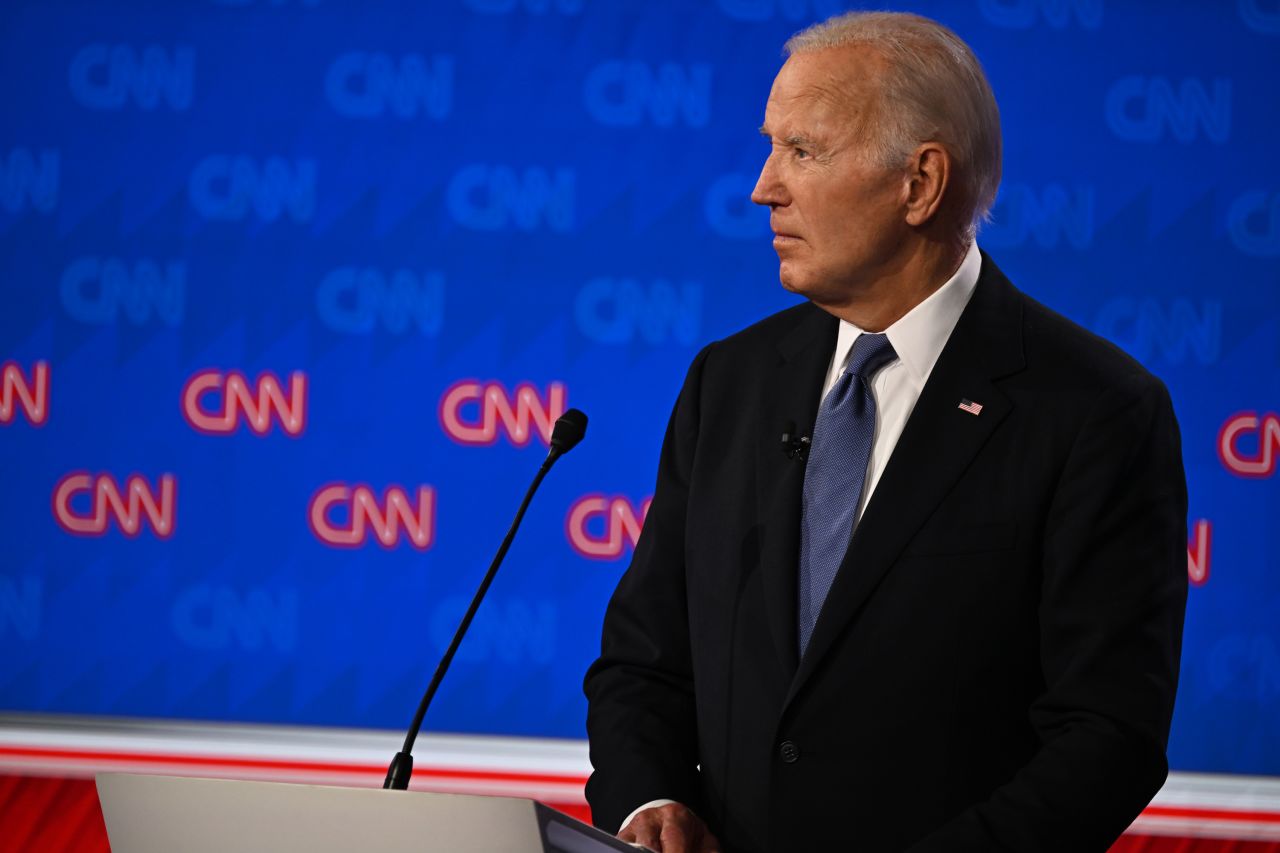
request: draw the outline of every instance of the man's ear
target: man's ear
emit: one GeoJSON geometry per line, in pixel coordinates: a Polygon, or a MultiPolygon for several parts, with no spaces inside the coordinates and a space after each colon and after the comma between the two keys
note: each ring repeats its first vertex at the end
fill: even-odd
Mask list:
{"type": "Polygon", "coordinates": [[[950,153],[940,143],[927,142],[920,145],[912,155],[907,165],[908,181],[905,208],[905,222],[914,227],[920,227],[932,221],[937,215],[950,184],[953,163],[950,153]]]}

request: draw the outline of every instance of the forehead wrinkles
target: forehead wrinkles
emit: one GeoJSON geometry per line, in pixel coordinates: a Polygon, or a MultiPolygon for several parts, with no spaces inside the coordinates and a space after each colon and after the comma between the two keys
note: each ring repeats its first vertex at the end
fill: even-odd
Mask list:
{"type": "Polygon", "coordinates": [[[826,142],[859,136],[867,121],[869,106],[864,98],[860,98],[857,90],[831,78],[820,82],[809,82],[774,93],[770,100],[774,115],[767,117],[777,121],[780,125],[771,129],[775,137],[787,137],[795,133],[818,135],[826,142]]]}
{"type": "Polygon", "coordinates": [[[877,78],[882,71],[883,59],[877,52],[859,45],[854,45],[792,56],[775,81],[769,100],[782,114],[778,118],[811,124],[815,133],[820,123],[827,134],[863,136],[877,109],[877,78]]]}

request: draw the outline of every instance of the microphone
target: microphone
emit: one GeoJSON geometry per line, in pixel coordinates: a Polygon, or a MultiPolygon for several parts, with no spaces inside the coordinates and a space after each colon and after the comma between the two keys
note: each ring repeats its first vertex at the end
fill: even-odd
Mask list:
{"type": "Polygon", "coordinates": [[[807,459],[807,455],[811,440],[808,436],[796,436],[797,429],[794,421],[788,420],[785,424],[781,439],[782,448],[788,459],[793,459],[799,456],[803,461],[807,459]]]}
{"type": "Polygon", "coordinates": [[[569,409],[554,424],[550,443],[551,453],[557,458],[566,453],[574,447],[584,438],[587,425],[587,416],[578,409],[569,409]]]}
{"type": "Polygon", "coordinates": [[[588,417],[578,409],[570,409],[555,422],[548,453],[521,502],[511,526],[500,546],[469,607],[461,621],[423,696],[409,729],[401,751],[396,754],[389,765],[383,789],[406,790],[413,770],[412,749],[428,708],[511,544],[534,494],[556,460],[577,445],[585,435],[588,417]]]}

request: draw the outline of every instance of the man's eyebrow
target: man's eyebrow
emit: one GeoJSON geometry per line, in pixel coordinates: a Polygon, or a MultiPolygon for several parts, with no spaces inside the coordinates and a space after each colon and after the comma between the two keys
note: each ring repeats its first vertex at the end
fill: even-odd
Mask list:
{"type": "MultiPolygon", "coordinates": [[[[785,144],[793,145],[808,145],[813,144],[813,139],[802,134],[793,134],[782,140],[785,144]]],[[[763,124],[759,129],[760,134],[768,138],[772,138],[772,135],[763,124]]]]}

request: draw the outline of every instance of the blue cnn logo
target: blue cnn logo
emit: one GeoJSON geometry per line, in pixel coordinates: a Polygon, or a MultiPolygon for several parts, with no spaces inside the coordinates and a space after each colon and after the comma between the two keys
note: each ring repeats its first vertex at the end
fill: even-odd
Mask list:
{"type": "Polygon", "coordinates": [[[582,11],[585,0],[465,0],[466,7],[474,12],[495,15],[507,15],[522,11],[536,15],[549,14],[576,15],[582,11]]]}
{"type": "Polygon", "coordinates": [[[42,579],[34,576],[27,576],[20,579],[6,576],[0,576],[0,639],[12,637],[29,642],[35,640],[40,634],[44,599],[42,579]]]}
{"type": "Polygon", "coordinates": [[[429,58],[413,53],[403,56],[397,61],[385,53],[353,51],[339,56],[330,67],[325,79],[325,91],[330,104],[339,115],[354,118],[375,118],[390,113],[398,118],[409,119],[422,115],[436,120],[446,118],[452,110],[454,83],[454,60],[452,56],[440,55],[429,58]]]}
{"type": "Polygon", "coordinates": [[[1111,340],[1143,362],[1156,355],[1169,364],[1179,365],[1192,359],[1203,365],[1214,364],[1220,355],[1222,320],[1221,302],[1207,300],[1198,305],[1189,299],[1177,298],[1166,302],[1151,298],[1118,297],[1108,301],[1098,314],[1094,327],[1099,334],[1111,340]]]}
{"type": "Polygon", "coordinates": [[[602,277],[587,282],[580,290],[575,300],[574,311],[578,327],[584,336],[598,343],[614,345],[630,343],[638,338],[647,344],[658,345],[670,342],[688,346],[697,340],[702,317],[703,287],[694,281],[678,285],[660,279],[645,284],[634,280],[602,277]]]}
{"type": "Polygon", "coordinates": [[[1180,143],[1190,143],[1200,135],[1217,144],[1226,143],[1230,137],[1232,82],[1224,77],[1207,82],[1194,78],[1183,79],[1176,87],[1172,81],[1164,77],[1146,77],[1134,75],[1122,78],[1114,83],[1107,94],[1105,104],[1106,119],[1113,133],[1122,140],[1149,143],[1160,142],[1169,132],[1180,143]]]}
{"type": "Polygon", "coordinates": [[[447,190],[447,209],[454,220],[464,227],[484,231],[498,231],[513,227],[522,231],[532,231],[541,227],[558,232],[568,232],[574,228],[576,195],[576,171],[562,168],[550,170],[539,167],[530,167],[519,171],[507,166],[491,166],[478,164],[463,168],[452,179],[447,190]]]}
{"type": "Polygon", "coordinates": [[[638,61],[609,60],[598,65],[587,74],[584,83],[584,100],[587,111],[599,123],[612,126],[637,126],[647,119],[659,127],[669,127],[681,121],[691,127],[704,127],[709,123],[712,71],[708,64],[682,65],[668,62],[655,65],[638,61]]]}
{"type": "Polygon", "coordinates": [[[1253,256],[1266,258],[1280,257],[1280,192],[1269,193],[1258,188],[1244,192],[1232,204],[1227,215],[1227,229],[1233,243],[1240,252],[1253,256]]]}
{"type": "Polygon", "coordinates": [[[770,21],[777,17],[793,22],[827,18],[845,9],[846,4],[840,0],[718,0],[718,4],[722,12],[728,17],[739,21],[756,22],[770,21]]]}
{"type": "Polygon", "coordinates": [[[131,265],[118,258],[85,257],[75,260],[64,270],[60,284],[61,302],[68,315],[82,323],[98,325],[115,324],[121,315],[134,325],[144,325],[154,317],[161,324],[171,327],[181,326],[184,314],[186,287],[186,266],[176,261],[161,264],[150,259],[142,259],[131,265]]]}
{"type": "Polygon", "coordinates": [[[1014,183],[1002,187],[992,213],[992,221],[981,229],[981,243],[994,248],[1014,248],[1026,245],[1030,240],[1042,249],[1054,249],[1064,244],[1076,249],[1087,249],[1093,241],[1094,229],[1095,192],[1092,186],[1077,186],[1069,189],[1058,184],[1049,184],[1038,192],[1029,185],[1014,183]]]}
{"type": "Polygon", "coordinates": [[[175,600],[170,613],[170,624],[177,638],[190,648],[206,651],[221,651],[226,650],[291,652],[296,648],[298,631],[298,595],[296,590],[289,589],[277,591],[256,587],[241,591],[228,586],[211,584],[198,584],[182,592],[175,600]]]}
{"type": "Polygon", "coordinates": [[[1266,35],[1275,35],[1280,34],[1280,6],[1272,0],[1269,4],[1270,8],[1263,9],[1266,0],[1239,0],[1238,7],[1240,15],[1246,26],[1258,33],[1266,35]]]}
{"type": "MultiPolygon", "coordinates": [[[[486,601],[486,606],[478,611],[465,643],[458,648],[457,659],[468,663],[489,662],[501,664],[526,664],[549,665],[556,660],[558,620],[558,605],[551,599],[497,598],[486,601]]],[[[435,607],[430,624],[430,637],[440,650],[446,648],[468,604],[468,599],[451,595],[445,598],[435,607]]]]}
{"type": "Polygon", "coordinates": [[[753,204],[749,198],[755,184],[755,178],[741,173],[731,173],[722,176],[711,184],[704,196],[704,216],[711,229],[720,236],[735,240],[758,239],[769,233],[769,209],[753,204]]]}
{"type": "Polygon", "coordinates": [[[150,111],[165,105],[176,111],[185,111],[191,106],[194,80],[195,52],[190,46],[180,45],[170,50],[158,45],[151,45],[138,49],[131,45],[94,43],[82,48],[73,59],[68,72],[71,93],[76,101],[85,107],[101,110],[121,110],[131,101],[140,109],[150,111]]]}
{"type": "Polygon", "coordinates": [[[273,222],[286,215],[298,224],[308,222],[314,214],[316,202],[316,165],[312,160],[291,161],[277,157],[269,157],[260,162],[247,156],[214,155],[204,159],[196,166],[189,181],[189,198],[194,209],[205,219],[231,221],[243,220],[252,216],[266,222],[273,222]]]}
{"type": "Polygon", "coordinates": [[[1071,25],[1074,19],[1083,29],[1096,29],[1101,26],[1103,14],[1103,0],[979,0],[979,8],[982,15],[992,24],[999,27],[1014,29],[1029,29],[1036,26],[1041,19],[1053,29],[1063,29],[1071,25]]]}
{"type": "Polygon", "coordinates": [[[444,276],[437,272],[428,272],[420,276],[411,270],[400,269],[388,274],[373,268],[342,267],[334,270],[325,276],[316,292],[316,307],[322,322],[333,331],[345,334],[370,334],[379,328],[396,336],[413,330],[424,336],[435,336],[440,332],[444,311],[444,276]]]}
{"type": "Polygon", "coordinates": [[[51,212],[57,206],[60,178],[60,153],[49,148],[36,153],[26,148],[15,148],[5,157],[0,159],[0,203],[7,212],[13,214],[22,213],[28,208],[41,213],[51,212]]]}

